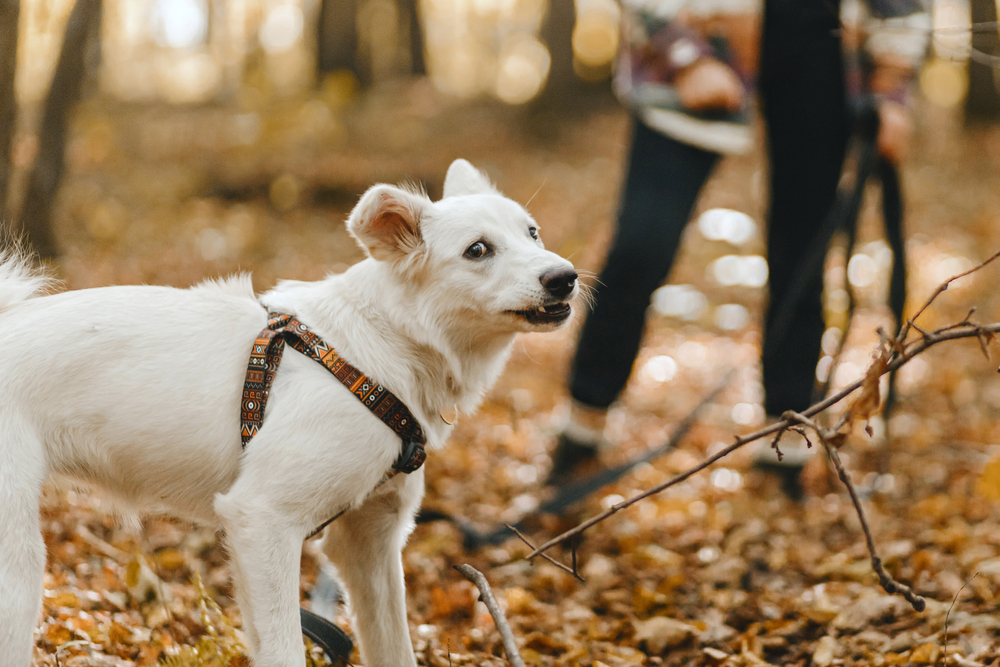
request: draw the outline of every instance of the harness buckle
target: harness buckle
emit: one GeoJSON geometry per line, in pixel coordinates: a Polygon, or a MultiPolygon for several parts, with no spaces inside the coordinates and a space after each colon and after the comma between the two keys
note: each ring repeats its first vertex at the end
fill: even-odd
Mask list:
{"type": "Polygon", "coordinates": [[[422,466],[426,458],[426,452],[423,447],[422,443],[415,440],[409,440],[403,442],[403,448],[399,456],[393,465],[393,469],[401,473],[408,474],[416,471],[422,466]]]}

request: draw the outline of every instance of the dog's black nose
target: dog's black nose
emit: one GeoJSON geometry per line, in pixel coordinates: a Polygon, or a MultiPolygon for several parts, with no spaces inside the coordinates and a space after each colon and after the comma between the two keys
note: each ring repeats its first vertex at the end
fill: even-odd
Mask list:
{"type": "Polygon", "coordinates": [[[547,271],[540,276],[540,281],[545,290],[553,296],[561,299],[567,297],[574,289],[578,276],[577,272],[572,268],[558,268],[547,271]]]}

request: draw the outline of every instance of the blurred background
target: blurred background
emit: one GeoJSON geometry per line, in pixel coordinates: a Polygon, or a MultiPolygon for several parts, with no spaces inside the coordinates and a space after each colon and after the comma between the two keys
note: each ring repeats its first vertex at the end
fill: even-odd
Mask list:
{"type": "MultiPolygon", "coordinates": [[[[360,193],[373,182],[417,181],[438,197],[446,165],[462,156],[486,171],[509,196],[529,204],[550,246],[586,270],[599,270],[613,222],[627,136],[628,116],[609,90],[621,12],[614,0],[10,0],[0,3],[0,48],[9,71],[0,73],[0,101],[0,165],[5,220],[25,229],[29,238],[72,288],[127,282],[185,285],[222,273],[252,269],[257,289],[266,289],[279,277],[312,279],[355,262],[361,255],[341,224],[360,193]]],[[[970,24],[997,20],[993,0],[936,0],[931,53],[918,77],[916,149],[903,175],[911,260],[910,296],[920,300],[943,278],[973,265],[987,248],[1000,247],[996,210],[1000,107],[997,70],[969,56],[997,50],[997,30],[969,31],[970,24]]],[[[651,330],[699,331],[754,339],[768,279],[760,221],[767,202],[761,149],[748,156],[728,158],[711,181],[670,282],[653,297],[651,330]]],[[[860,317],[881,317],[892,253],[881,237],[876,197],[869,197],[853,257],[830,254],[826,303],[830,323],[845,319],[848,288],[858,297],[860,317]]],[[[636,377],[663,386],[677,369],[651,346],[653,363],[636,377]]],[[[834,385],[856,378],[866,364],[867,350],[847,353],[834,385]]],[[[833,358],[820,362],[819,376],[829,373],[833,358]]],[[[841,335],[831,331],[828,349],[835,350],[841,335]]]]}
{"type": "MultiPolygon", "coordinates": [[[[461,156],[485,171],[505,194],[529,205],[547,245],[586,270],[599,271],[612,230],[629,130],[628,112],[614,99],[609,80],[618,44],[619,7],[611,0],[0,0],[0,200],[9,229],[22,228],[69,289],[123,283],[191,284],[216,275],[252,270],[255,288],[265,290],[280,278],[315,280],[363,257],[342,224],[360,194],[374,182],[418,181],[436,199],[450,161],[461,156]]],[[[766,166],[760,137],[757,151],[724,160],[705,190],[668,283],[653,296],[647,338],[628,389],[610,417],[621,458],[655,446],[730,367],[740,372],[692,434],[686,450],[630,476],[592,503],[606,505],[658,482],[765,420],[758,364],[761,315],[768,281],[762,221],[766,205],[766,166]]],[[[970,33],[969,24],[997,21],[994,0],[935,0],[932,53],[919,73],[914,152],[903,168],[911,313],[940,282],[1000,250],[1000,99],[997,70],[970,58],[971,50],[1000,57],[996,29],[970,33]]],[[[993,511],[969,499],[983,462],[1000,451],[1000,381],[974,341],[925,354],[901,370],[890,445],[900,452],[888,476],[865,438],[845,457],[862,481],[898,498],[940,498],[918,521],[979,521],[993,511]]],[[[475,418],[462,418],[451,447],[428,460],[428,504],[463,513],[476,522],[513,521],[538,506],[554,430],[565,409],[565,371],[576,339],[577,325],[557,333],[521,337],[506,373],[475,418]]],[[[52,561],[46,587],[65,593],[98,586],[125,594],[123,555],[137,544],[176,593],[175,614],[195,616],[187,585],[193,572],[207,567],[210,588],[231,615],[227,571],[212,535],[154,521],[138,543],[119,533],[114,521],[90,512],[101,503],[72,493],[49,497],[45,526],[52,561]]],[[[883,239],[877,197],[867,197],[853,256],[836,247],[827,260],[825,300],[829,326],[817,375],[839,388],[859,378],[869,362],[877,325],[890,326],[886,298],[892,253],[883,239]],[[849,289],[858,301],[853,327],[844,334],[849,289]],[[847,345],[835,369],[832,361],[845,334],[847,345]]],[[[716,532],[741,521],[741,512],[774,513],[765,496],[729,505],[729,499],[746,491],[746,472],[738,460],[644,505],[635,520],[609,524],[602,548],[620,549],[701,528],[679,551],[706,568],[720,557],[716,532]]],[[[488,635],[465,635],[475,600],[464,583],[437,581],[444,563],[461,556],[460,541],[448,526],[420,527],[406,556],[408,577],[419,582],[410,609],[427,664],[443,664],[444,646],[491,651],[488,635]]],[[[973,305],[984,322],[1000,320],[996,272],[988,270],[955,285],[923,322],[929,328],[961,319],[973,305]]],[[[158,659],[171,643],[169,632],[119,647],[104,630],[90,639],[141,663],[158,659]]],[[[51,650],[90,622],[48,600],[44,646],[51,650]]],[[[935,573],[975,570],[951,554],[918,573],[925,589],[953,596],[964,580],[935,573]]],[[[507,584],[565,591],[570,584],[541,567],[531,575],[513,568],[501,576],[507,584]]],[[[850,511],[821,488],[809,519],[819,530],[850,511]]],[[[1000,556],[1000,538],[978,536],[979,560],[1000,556]]],[[[132,624],[153,626],[154,608],[132,605],[132,624]]],[[[511,546],[482,556],[498,568],[518,553],[511,546]]],[[[770,531],[802,542],[801,525],[775,524],[770,531]]],[[[903,540],[912,526],[887,519],[881,525],[903,540]]],[[[317,572],[307,555],[302,588],[306,597],[317,572]]],[[[970,587],[981,602],[994,599],[982,577],[970,587]]],[[[115,603],[94,602],[90,611],[114,613],[115,603]]],[[[904,517],[909,504],[883,515],[904,517]]]]}

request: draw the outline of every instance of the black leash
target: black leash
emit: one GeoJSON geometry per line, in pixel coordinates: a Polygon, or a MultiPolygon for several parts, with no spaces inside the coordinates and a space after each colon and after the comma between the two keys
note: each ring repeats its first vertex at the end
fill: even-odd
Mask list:
{"type": "MultiPolygon", "coordinates": [[[[701,413],[728,385],[734,373],[730,371],[685,417],[676,427],[667,442],[619,465],[599,470],[590,476],[577,481],[559,486],[556,495],[542,504],[535,510],[519,520],[513,527],[521,531],[530,516],[538,514],[562,514],[569,508],[604,487],[618,480],[638,465],[652,461],[675,449],[697,421],[701,413]]],[[[448,521],[460,530],[463,536],[463,546],[469,550],[500,544],[515,535],[507,524],[482,531],[477,529],[465,518],[439,510],[428,508],[420,511],[415,519],[418,524],[439,521],[448,521]]]]}
{"type": "Polygon", "coordinates": [[[302,633],[323,649],[331,663],[331,667],[345,667],[353,649],[353,643],[347,633],[330,621],[325,618],[300,607],[300,614],[302,633]]]}

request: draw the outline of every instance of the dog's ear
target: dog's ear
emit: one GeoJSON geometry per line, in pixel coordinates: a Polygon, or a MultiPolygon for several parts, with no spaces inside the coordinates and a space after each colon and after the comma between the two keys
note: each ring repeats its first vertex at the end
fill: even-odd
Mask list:
{"type": "Polygon", "coordinates": [[[481,194],[495,194],[497,191],[487,177],[464,159],[457,159],[452,163],[447,172],[443,190],[443,198],[462,195],[481,194]]]}
{"type": "Polygon", "coordinates": [[[414,193],[394,186],[381,184],[372,187],[364,194],[349,216],[346,229],[354,237],[370,256],[379,261],[394,261],[402,259],[417,250],[422,244],[420,220],[426,208],[432,202],[424,195],[414,193]]]}

